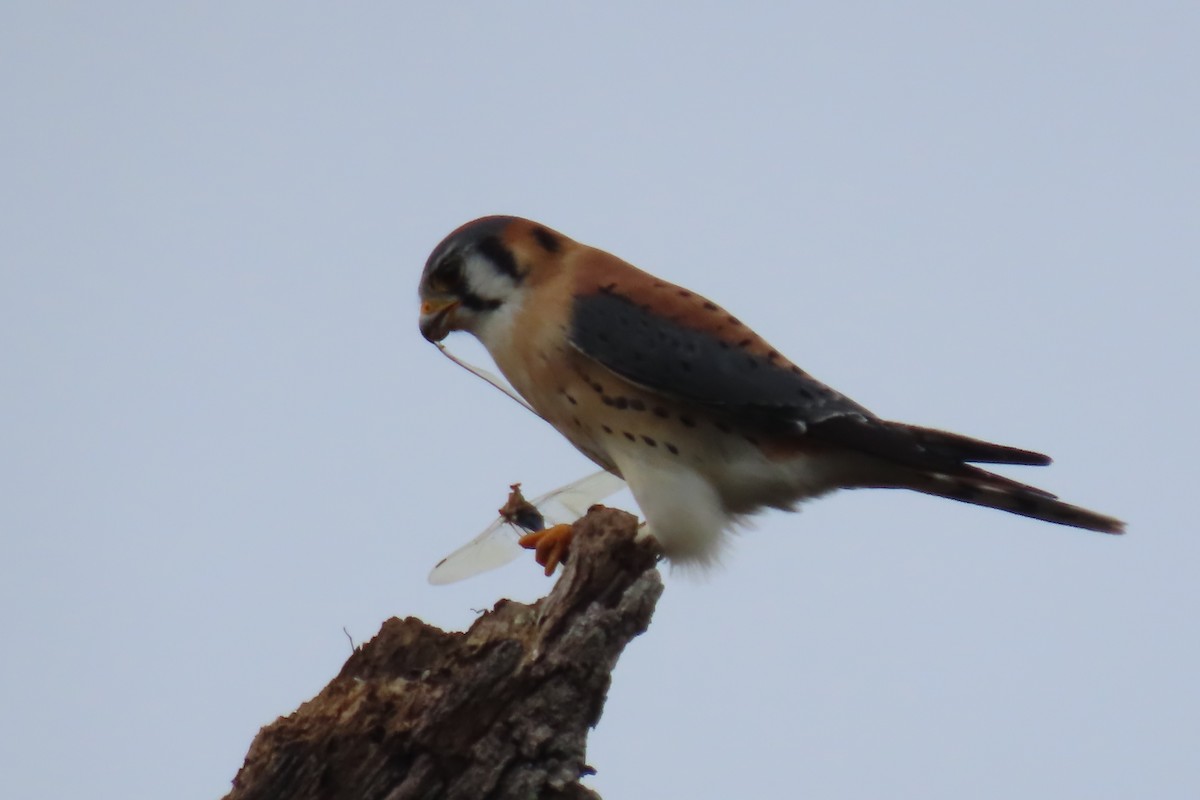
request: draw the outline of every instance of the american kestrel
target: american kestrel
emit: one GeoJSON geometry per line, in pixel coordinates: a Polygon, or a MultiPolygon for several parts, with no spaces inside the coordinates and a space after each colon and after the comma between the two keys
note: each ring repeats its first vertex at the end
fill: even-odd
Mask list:
{"type": "Polygon", "coordinates": [[[1048,456],[939,430],[885,420],[807,374],[730,313],[705,298],[535,222],[515,217],[491,216],[468,223],[449,234],[431,253],[420,280],[420,330],[427,340],[439,343],[450,331],[465,330],[477,337],[517,392],[590,460],[625,479],[655,539],[672,562],[711,564],[738,519],[766,508],[793,509],[800,502],[842,488],[903,488],[1069,526],[1113,534],[1124,532],[1122,521],[1056,500],[1054,495],[985,470],[972,464],[1047,465],[1048,456]]]}

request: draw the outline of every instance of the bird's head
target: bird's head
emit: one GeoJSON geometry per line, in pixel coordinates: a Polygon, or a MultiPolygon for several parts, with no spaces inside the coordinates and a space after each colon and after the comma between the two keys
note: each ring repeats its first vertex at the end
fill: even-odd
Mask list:
{"type": "Polygon", "coordinates": [[[490,320],[520,304],[538,272],[550,268],[555,256],[568,241],[565,237],[533,222],[515,217],[490,216],[467,223],[450,234],[431,252],[422,274],[419,287],[421,333],[430,342],[439,342],[453,330],[465,330],[478,336],[490,320]]]}

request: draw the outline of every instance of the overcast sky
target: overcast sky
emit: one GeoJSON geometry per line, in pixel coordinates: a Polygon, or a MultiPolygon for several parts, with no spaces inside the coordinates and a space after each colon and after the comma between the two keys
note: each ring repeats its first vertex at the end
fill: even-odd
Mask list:
{"type": "MultiPolygon", "coordinates": [[[[1200,281],[1200,6],[1191,2],[684,4],[564,4],[64,3],[7,1],[0,8],[0,486],[0,796],[211,799],[225,793],[256,730],[320,691],[359,642],[395,614],[461,629],[502,596],[532,601],[550,586],[529,560],[450,588],[427,585],[428,568],[488,523],[513,480],[537,494],[592,469],[554,430],[438,355],[416,332],[416,283],[427,253],[456,225],[489,212],[528,216],[717,300],[809,371],[879,414],[1051,453],[1055,466],[1007,473],[1130,522],[1126,538],[1105,537],[901,492],[845,492],[793,514],[764,514],[708,578],[671,574],[651,629],[625,652],[588,755],[604,798],[1180,798],[1200,796],[1200,532],[1195,521],[1200,281]]],[[[450,346],[481,363],[487,358],[461,334],[450,346]]]]}

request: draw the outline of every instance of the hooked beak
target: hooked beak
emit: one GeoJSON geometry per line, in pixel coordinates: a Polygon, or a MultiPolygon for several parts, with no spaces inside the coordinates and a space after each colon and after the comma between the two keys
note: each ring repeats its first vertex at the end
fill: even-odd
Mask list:
{"type": "Polygon", "coordinates": [[[419,328],[426,341],[437,343],[446,337],[453,328],[453,316],[460,303],[458,299],[446,299],[442,300],[423,300],[420,307],[419,328]]]}

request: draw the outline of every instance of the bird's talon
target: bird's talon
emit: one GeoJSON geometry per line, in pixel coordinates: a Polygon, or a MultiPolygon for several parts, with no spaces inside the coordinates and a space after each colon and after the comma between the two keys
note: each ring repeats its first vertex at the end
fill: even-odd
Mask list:
{"type": "Polygon", "coordinates": [[[544,567],[546,576],[551,576],[559,564],[565,562],[569,552],[569,545],[573,530],[573,526],[569,524],[559,524],[547,529],[527,534],[518,539],[518,543],[521,547],[534,550],[536,562],[544,567]]]}

